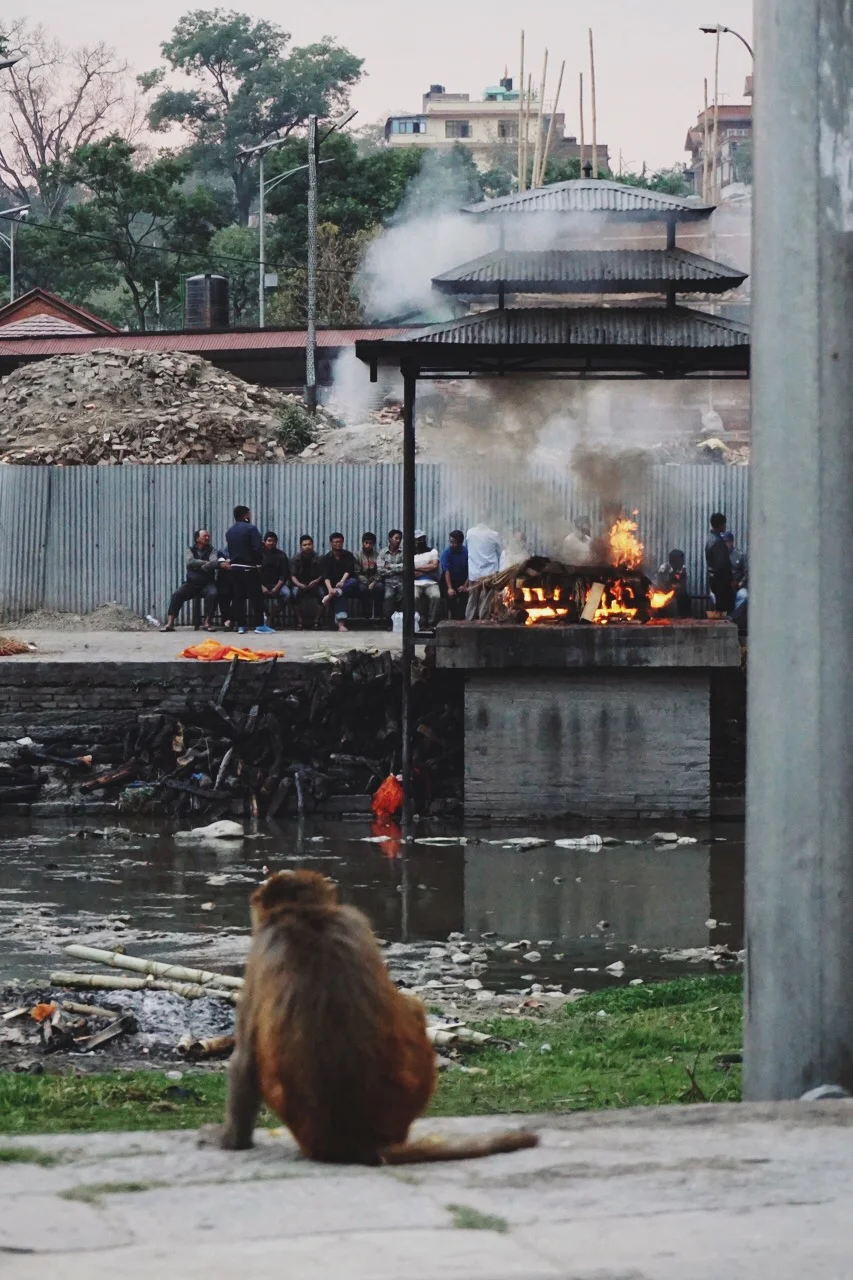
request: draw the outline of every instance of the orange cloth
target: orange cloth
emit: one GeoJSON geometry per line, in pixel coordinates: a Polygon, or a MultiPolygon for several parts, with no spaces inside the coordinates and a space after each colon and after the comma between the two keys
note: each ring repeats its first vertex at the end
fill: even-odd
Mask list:
{"type": "Polygon", "coordinates": [[[284,651],[265,651],[220,644],[217,640],[210,639],[184,649],[178,656],[184,658],[208,662],[228,661],[236,657],[241,660],[253,662],[285,657],[284,651]]]}
{"type": "Polygon", "coordinates": [[[371,804],[372,809],[379,819],[388,819],[402,808],[403,798],[403,789],[396,776],[392,774],[383,781],[373,796],[371,804]]]}

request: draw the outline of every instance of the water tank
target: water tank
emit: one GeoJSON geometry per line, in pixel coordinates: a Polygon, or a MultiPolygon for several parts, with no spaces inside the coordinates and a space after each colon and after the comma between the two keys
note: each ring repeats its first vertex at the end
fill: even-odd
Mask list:
{"type": "Polygon", "coordinates": [[[185,285],[184,325],[187,330],[220,330],[229,328],[229,304],[228,281],[224,276],[209,274],[200,274],[186,278],[185,285]]]}

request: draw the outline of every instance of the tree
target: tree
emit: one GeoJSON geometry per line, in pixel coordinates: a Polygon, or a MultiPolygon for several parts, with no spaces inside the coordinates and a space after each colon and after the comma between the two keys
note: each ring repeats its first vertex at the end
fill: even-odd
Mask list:
{"type": "Polygon", "coordinates": [[[628,172],[614,176],[613,180],[626,185],[681,197],[693,194],[693,188],[686,175],[684,166],[676,165],[669,168],[665,168],[648,175],[644,172],[640,174],[628,172]]]}
{"type": "Polygon", "coordinates": [[[77,236],[69,242],[77,256],[91,258],[94,249],[119,274],[130,295],[134,317],[139,328],[144,330],[159,287],[162,300],[177,293],[183,271],[191,269],[208,247],[216,217],[216,205],[209,195],[200,189],[188,195],[182,187],[190,160],[163,152],[146,163],[138,163],[137,149],[116,135],[78,149],[61,171],[64,181],[79,188],[90,197],[65,209],[64,225],[77,236]]]}
{"type": "Polygon", "coordinates": [[[16,21],[4,35],[8,51],[21,60],[0,76],[0,102],[5,118],[0,129],[0,175],[16,200],[30,202],[34,190],[48,218],[58,214],[69,197],[69,187],[60,178],[62,165],[76,149],[112,132],[132,139],[141,124],[134,94],[128,85],[128,65],[118,60],[114,51],[104,43],[69,50],[48,36],[43,26],[31,27],[24,21],[16,21]]]}
{"type": "Polygon", "coordinates": [[[225,276],[229,281],[229,299],[235,325],[257,324],[258,315],[258,233],[256,229],[232,225],[218,229],[212,236],[205,257],[205,269],[225,276]]]}
{"type": "MultiPolygon", "coordinates": [[[[347,107],[350,88],[361,78],[362,61],[327,37],[316,43],[286,51],[291,37],[278,26],[231,10],[193,10],[179,20],[170,39],[160,46],[169,70],[181,72],[196,83],[189,89],[162,88],[150,105],[149,124],[159,132],[176,124],[192,137],[192,159],[208,171],[227,173],[233,183],[238,221],[245,226],[256,190],[249,157],[240,156],[239,151],[275,137],[287,137],[311,115],[327,118],[347,107]]],[[[163,86],[167,70],[162,67],[138,78],[144,92],[163,86]]]]}
{"type": "MultiPolygon", "coordinates": [[[[319,324],[332,327],[344,327],[361,324],[362,320],[361,306],[354,292],[354,283],[365,249],[375,232],[363,231],[347,236],[335,224],[323,223],[318,226],[318,259],[317,312],[319,324]]],[[[307,270],[300,268],[286,270],[279,289],[268,307],[271,323],[287,327],[303,327],[307,319],[307,270]]]]}

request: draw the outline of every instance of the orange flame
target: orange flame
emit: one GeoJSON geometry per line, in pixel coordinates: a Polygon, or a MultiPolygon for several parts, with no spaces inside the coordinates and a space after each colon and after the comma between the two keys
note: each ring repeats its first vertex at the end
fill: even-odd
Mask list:
{"type": "Polygon", "coordinates": [[[674,590],[667,592],[659,590],[652,590],[649,603],[652,610],[658,610],[663,608],[673,600],[675,594],[674,590]]]}
{"type": "Polygon", "coordinates": [[[613,564],[622,567],[633,570],[639,568],[643,562],[644,546],[636,536],[638,525],[636,520],[623,516],[615,521],[608,533],[608,540],[613,564]]]}

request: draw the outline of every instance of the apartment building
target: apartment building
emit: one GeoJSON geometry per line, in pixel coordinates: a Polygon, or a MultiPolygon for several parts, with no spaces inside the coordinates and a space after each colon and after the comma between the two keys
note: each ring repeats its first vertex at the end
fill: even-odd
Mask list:
{"type": "MultiPolygon", "coordinates": [[[[516,155],[519,129],[519,92],[508,75],[504,75],[497,85],[485,88],[481,99],[472,99],[468,93],[448,92],[443,85],[433,84],[423,96],[421,112],[389,117],[385,125],[385,142],[391,146],[421,146],[443,150],[460,144],[470,149],[476,162],[484,169],[500,162],[502,150],[510,159],[516,155]]],[[[551,156],[556,157],[580,157],[580,148],[575,136],[566,136],[566,119],[564,111],[556,111],[551,156]]],[[[539,107],[538,99],[533,99],[529,134],[531,154],[536,142],[539,107]]],[[[554,104],[545,99],[541,124],[543,140],[549,129],[554,104]]],[[[598,143],[598,167],[602,172],[610,165],[607,145],[598,143]]],[[[591,159],[591,142],[587,141],[585,160],[591,159]]]]}
{"type": "MultiPolygon", "coordinates": [[[[751,184],[752,102],[748,101],[742,104],[719,104],[719,172],[717,184],[721,190],[736,182],[751,184]]],[[[706,172],[709,185],[714,182],[712,156],[715,112],[713,105],[699,114],[696,124],[689,129],[685,146],[691,157],[688,166],[688,177],[692,176],[695,192],[701,196],[713,197],[713,192],[705,190],[706,172]],[[706,155],[706,120],[708,153],[706,155]]],[[[748,76],[745,88],[745,96],[752,97],[752,76],[748,76]]]]}

